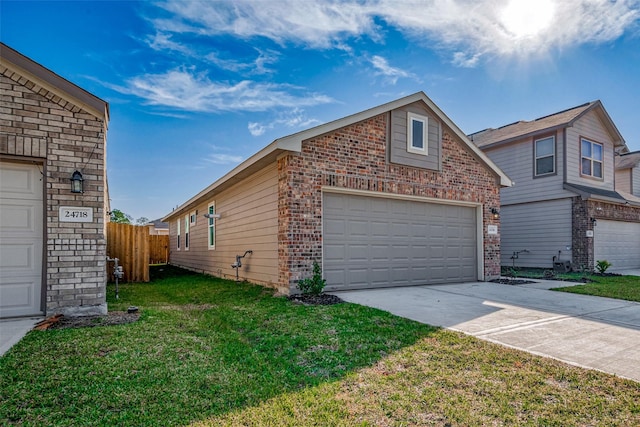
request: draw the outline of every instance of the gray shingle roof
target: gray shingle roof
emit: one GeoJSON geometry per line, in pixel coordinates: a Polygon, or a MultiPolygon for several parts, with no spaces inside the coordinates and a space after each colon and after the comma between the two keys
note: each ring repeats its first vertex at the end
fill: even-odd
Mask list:
{"type": "Polygon", "coordinates": [[[640,150],[635,152],[629,153],[615,157],[615,165],[617,170],[627,169],[637,167],[640,163],[640,150]]]}
{"type": "Polygon", "coordinates": [[[600,101],[593,101],[556,113],[536,119],[532,121],[520,121],[500,127],[496,129],[488,129],[469,135],[469,137],[477,146],[481,148],[494,143],[510,140],[545,131],[560,128],[569,125],[587,111],[600,103],[600,101]]]}

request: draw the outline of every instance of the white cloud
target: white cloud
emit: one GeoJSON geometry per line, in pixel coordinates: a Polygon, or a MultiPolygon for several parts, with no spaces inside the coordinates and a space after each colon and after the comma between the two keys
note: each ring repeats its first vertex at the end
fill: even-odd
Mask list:
{"type": "Polygon", "coordinates": [[[169,107],[181,110],[199,112],[236,111],[263,111],[275,108],[296,108],[302,106],[308,106],[334,102],[330,97],[316,93],[306,93],[301,88],[285,84],[263,83],[247,80],[236,83],[222,82],[216,82],[209,79],[205,73],[198,73],[186,68],[178,68],[159,74],[146,74],[129,79],[124,86],[110,86],[112,89],[144,99],[146,104],[169,107]]]}
{"type": "Polygon", "coordinates": [[[248,129],[252,136],[262,136],[267,130],[272,130],[279,127],[304,129],[319,124],[319,120],[308,117],[303,109],[297,108],[292,109],[292,110],[280,113],[278,118],[268,123],[264,123],[252,122],[248,123],[248,129]]]}
{"type": "Polygon", "coordinates": [[[254,61],[250,62],[244,62],[233,59],[224,59],[219,52],[213,52],[206,55],[205,59],[220,68],[229,71],[238,73],[241,72],[248,71],[253,74],[264,74],[273,73],[274,71],[267,66],[276,63],[279,57],[279,53],[271,50],[263,50],[256,49],[258,55],[254,61]]]}
{"type": "Polygon", "coordinates": [[[158,31],[154,35],[147,37],[146,42],[153,50],[160,51],[166,50],[179,52],[188,55],[192,54],[191,50],[187,47],[171,39],[173,38],[172,34],[158,31]]]}
{"type": "Polygon", "coordinates": [[[362,0],[310,2],[295,0],[282,0],[266,2],[257,0],[240,0],[216,2],[189,2],[168,0],[159,5],[174,15],[173,19],[153,21],[158,31],[178,33],[187,32],[203,35],[229,34],[238,38],[266,37],[280,44],[291,43],[307,45],[313,48],[348,48],[346,42],[364,35],[374,40],[383,40],[384,28],[377,24],[382,21],[404,33],[415,42],[451,53],[453,62],[461,66],[476,66],[482,57],[509,57],[543,55],[551,51],[588,43],[605,43],[616,39],[640,21],[640,0],[539,0],[535,4],[547,7],[533,16],[527,7],[532,0],[454,0],[425,2],[416,0],[362,0]],[[521,22],[527,22],[527,27],[523,28],[521,22]]]}
{"type": "Polygon", "coordinates": [[[168,0],[158,5],[175,15],[174,19],[153,21],[156,27],[165,31],[190,32],[203,35],[232,34],[241,38],[260,36],[268,38],[280,43],[292,41],[322,48],[330,47],[342,35],[367,34],[374,35],[375,25],[370,14],[362,11],[369,8],[366,3],[334,1],[317,1],[281,0],[273,1],[241,0],[214,2],[189,2],[168,0]]]}
{"type": "Polygon", "coordinates": [[[237,164],[243,161],[244,159],[242,156],[232,155],[221,153],[212,153],[204,160],[208,162],[219,165],[237,164]]]}
{"type": "Polygon", "coordinates": [[[377,71],[376,74],[384,76],[390,83],[396,85],[398,78],[415,78],[416,76],[411,73],[405,71],[401,69],[390,66],[387,60],[381,56],[375,55],[369,60],[377,71]]]}

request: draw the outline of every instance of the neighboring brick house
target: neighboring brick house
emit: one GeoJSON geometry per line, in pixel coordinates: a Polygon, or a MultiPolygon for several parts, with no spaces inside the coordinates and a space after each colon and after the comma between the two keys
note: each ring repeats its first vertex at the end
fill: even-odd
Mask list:
{"type": "Polygon", "coordinates": [[[295,292],[298,280],[311,276],[312,261],[321,262],[329,290],[430,284],[492,279],[500,274],[500,240],[497,215],[500,187],[512,185],[510,179],[469,141],[465,135],[424,93],[420,92],[338,120],[276,140],[177,208],[162,220],[170,224],[170,263],[219,276],[235,277],[234,263],[237,255],[245,255],[237,272],[240,278],[274,287],[284,294],[295,292]]]}
{"type": "Polygon", "coordinates": [[[489,129],[469,135],[470,139],[514,180],[515,186],[501,190],[502,264],[508,266],[553,268],[555,262],[571,262],[572,268],[593,270],[597,260],[608,260],[616,270],[640,268],[640,199],[630,194],[631,180],[624,186],[623,177],[630,179],[636,175],[620,169],[620,159],[630,159],[621,165],[626,169],[632,168],[634,157],[627,155],[628,149],[622,136],[600,101],[595,101],[530,121],[521,121],[495,129],[489,129]]]}
{"type": "Polygon", "coordinates": [[[640,199],[640,151],[628,153],[622,153],[615,157],[615,185],[617,190],[627,198],[631,199],[633,196],[640,199]]]}
{"type": "Polygon", "coordinates": [[[40,65],[4,44],[0,45],[0,317],[6,317],[62,313],[68,315],[85,315],[106,313],[106,248],[105,225],[108,202],[106,175],[106,134],[109,112],[107,103],[40,65]],[[81,193],[72,192],[72,178],[77,170],[76,178],[83,178],[81,193]]]}

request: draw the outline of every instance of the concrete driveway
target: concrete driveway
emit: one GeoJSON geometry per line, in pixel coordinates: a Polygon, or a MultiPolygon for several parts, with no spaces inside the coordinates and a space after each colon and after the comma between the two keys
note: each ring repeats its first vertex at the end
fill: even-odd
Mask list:
{"type": "Polygon", "coordinates": [[[603,371],[640,382],[640,303],[551,291],[548,288],[564,286],[563,282],[541,280],[534,284],[512,286],[485,282],[333,292],[345,301],[378,308],[409,319],[466,333],[482,339],[540,355],[554,358],[574,365],[603,371]]]}

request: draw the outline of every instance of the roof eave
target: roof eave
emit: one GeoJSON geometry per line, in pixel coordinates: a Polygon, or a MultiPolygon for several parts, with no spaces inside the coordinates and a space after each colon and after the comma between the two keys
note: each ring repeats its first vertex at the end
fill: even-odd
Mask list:
{"type": "Polygon", "coordinates": [[[300,152],[302,148],[302,142],[348,126],[418,101],[424,102],[472,151],[475,155],[499,177],[499,182],[502,187],[509,187],[514,184],[507,175],[477,147],[469,139],[436,105],[424,92],[419,92],[363,111],[319,126],[277,139],[267,146],[246,160],[209,186],[201,191],[163,218],[163,221],[180,214],[195,205],[199,199],[207,195],[228,187],[234,183],[239,181],[247,174],[242,172],[256,171],[260,168],[256,165],[264,165],[264,159],[273,157],[274,161],[279,154],[286,152],[300,152]]]}
{"type": "Polygon", "coordinates": [[[38,85],[98,117],[104,119],[106,125],[109,120],[109,104],[103,100],[38,63],[27,57],[3,43],[0,42],[0,64],[32,81],[38,85]]]}

